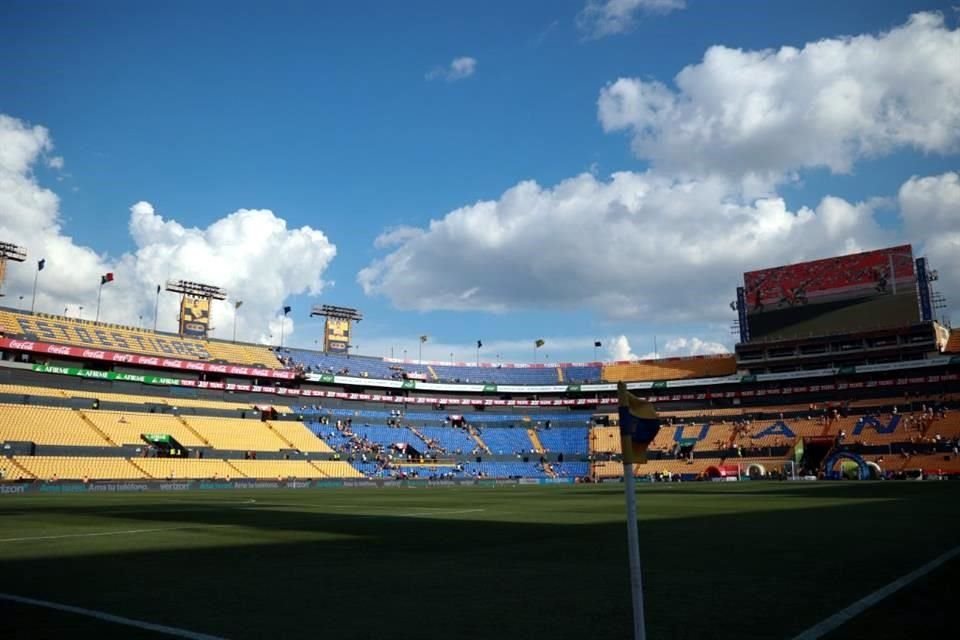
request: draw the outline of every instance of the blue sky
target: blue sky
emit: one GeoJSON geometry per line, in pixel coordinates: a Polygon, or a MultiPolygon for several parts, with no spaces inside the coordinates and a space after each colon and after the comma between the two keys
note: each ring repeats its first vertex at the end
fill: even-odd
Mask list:
{"type": "MultiPolygon", "coordinates": [[[[656,171],[674,181],[690,178],[665,145],[638,153],[636,113],[619,126],[597,112],[602,91],[620,78],[662,84],[679,93],[673,78],[716,45],[751,53],[859,33],[880,38],[919,11],[942,11],[945,48],[929,55],[950,55],[958,18],[948,2],[678,2],[671,12],[637,5],[620,33],[599,34],[585,21],[586,0],[543,2],[452,3],[448,2],[252,3],[6,2],[0,10],[0,113],[48,132],[49,146],[33,158],[25,180],[58,196],[59,233],[95,253],[94,264],[120,269],[147,258],[130,234],[131,205],[146,200],[162,218],[202,230],[240,209],[270,210],[291,229],[306,226],[322,231],[337,253],[290,269],[322,271],[295,283],[281,272],[259,306],[252,303],[241,332],[250,339],[272,335],[269,319],[284,301],[294,307],[293,342],[310,345],[320,328],[305,317],[309,305],[322,302],[361,308],[367,318],[355,331],[359,351],[377,356],[414,348],[416,336],[429,333],[433,358],[473,359],[476,338],[490,345],[484,357],[531,358],[533,338],[546,337],[552,361],[592,359],[592,341],[623,336],[638,356],[651,351],[654,334],[677,355],[732,344],[728,318],[714,310],[732,296],[740,273],[834,248],[872,248],[889,240],[924,245],[943,235],[929,224],[904,225],[897,191],[912,176],[942,176],[957,169],[956,136],[883,139],[858,131],[848,170],[815,154],[769,165],[778,176],[746,190],[743,175],[724,175],[726,193],[748,206],[758,197],[780,196],[789,211],[818,206],[828,194],[853,204],[870,199],[873,228],[799,249],[793,242],[776,251],[716,261],[693,259],[712,279],[701,315],[692,294],[680,303],[670,297],[677,283],[653,291],[615,285],[593,298],[597,285],[575,276],[591,269],[590,257],[611,244],[566,242],[558,220],[555,246],[549,230],[512,246],[526,257],[515,263],[487,250],[490,241],[458,233],[376,247],[379,234],[398,227],[424,230],[458,208],[499,201],[508,190],[529,179],[546,190],[586,172],[604,185],[612,173],[656,171]],[[362,287],[357,274],[391,255],[394,247],[416,253],[418,268],[449,274],[448,280],[431,280],[415,269],[384,266],[362,287]],[[453,59],[473,58],[472,73],[457,80],[443,77],[453,59]],[[571,258],[547,269],[540,257],[559,248],[571,258]],[[435,299],[416,285],[428,282],[435,290],[463,283],[435,299]],[[511,268],[486,280],[476,273],[508,263],[511,268]],[[326,284],[318,296],[304,293],[321,278],[326,284]],[[51,166],[40,157],[63,157],[63,167],[51,166]],[[626,298],[646,301],[628,311],[626,298]],[[543,268],[543,280],[524,277],[543,268]],[[446,238],[465,247],[440,247],[446,238]],[[474,270],[459,271],[461,256],[474,270]]],[[[665,259],[639,251],[623,258],[635,281],[646,278],[645,261],[665,259]]],[[[206,267],[200,259],[188,273],[203,281],[206,267]]],[[[954,122],[952,106],[942,114],[916,116],[954,122]]],[[[662,138],[683,119],[660,125],[662,138]]],[[[724,173],[721,165],[691,179],[724,173]]],[[[44,304],[60,306],[52,289],[44,304]]],[[[670,217],[649,222],[661,230],[670,217]]],[[[898,82],[879,76],[874,84],[898,82]]],[[[677,271],[698,280],[697,271],[677,271]]],[[[249,276],[266,270],[254,264],[249,276]]]]}

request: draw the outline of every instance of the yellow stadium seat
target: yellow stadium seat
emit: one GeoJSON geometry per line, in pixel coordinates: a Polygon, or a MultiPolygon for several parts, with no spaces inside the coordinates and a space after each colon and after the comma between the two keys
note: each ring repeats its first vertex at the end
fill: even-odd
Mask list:
{"type": "Polygon", "coordinates": [[[9,442],[22,441],[45,445],[98,446],[111,446],[111,443],[86,422],[78,411],[64,408],[55,408],[5,404],[0,406],[0,442],[9,442]]]}
{"type": "Polygon", "coordinates": [[[186,458],[135,458],[130,461],[148,476],[155,479],[228,479],[246,477],[226,460],[186,458]]]}
{"type": "Polygon", "coordinates": [[[51,343],[177,359],[214,360],[235,364],[273,368],[283,368],[274,353],[264,346],[232,343],[213,340],[205,340],[155,332],[147,329],[87,321],[48,314],[31,314],[10,310],[0,310],[0,326],[6,335],[21,335],[31,340],[51,343]]]}
{"type": "Polygon", "coordinates": [[[108,479],[112,480],[133,479],[143,479],[147,476],[126,458],[118,457],[45,456],[19,456],[15,457],[17,463],[38,479],[81,480],[86,478],[91,480],[108,479]]]}
{"type": "Polygon", "coordinates": [[[729,376],[736,373],[736,363],[734,354],[683,358],[670,358],[658,360],[648,360],[625,363],[604,364],[602,371],[602,379],[608,382],[674,380],[693,378],[729,376]]]}
{"type": "Polygon", "coordinates": [[[189,429],[175,416],[167,414],[158,414],[106,411],[91,411],[81,412],[89,420],[114,443],[119,444],[141,445],[145,443],[140,434],[168,434],[185,447],[198,447],[206,445],[194,432],[189,429]]]}
{"type": "Polygon", "coordinates": [[[283,440],[292,444],[294,448],[304,452],[315,453],[332,453],[333,450],[327,444],[308,429],[301,422],[279,421],[268,421],[267,423],[283,440]]]}

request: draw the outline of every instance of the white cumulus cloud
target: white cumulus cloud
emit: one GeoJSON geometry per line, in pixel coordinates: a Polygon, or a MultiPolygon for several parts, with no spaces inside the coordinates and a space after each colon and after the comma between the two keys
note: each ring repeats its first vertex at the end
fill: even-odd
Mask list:
{"type": "Polygon", "coordinates": [[[732,184],[724,179],[674,179],[652,171],[647,173],[621,172],[604,181],[585,173],[546,189],[531,181],[520,182],[495,200],[483,201],[454,210],[415,233],[408,229],[379,244],[391,250],[359,273],[358,280],[368,295],[386,295],[396,307],[405,309],[487,310],[588,308],[607,318],[720,321],[730,319],[729,306],[741,271],[882,246],[893,237],[874,222],[874,203],[853,203],[827,196],[814,209],[789,210],[782,199],[774,197],[742,202],[732,184]]]}
{"type": "MultiPolygon", "coordinates": [[[[129,226],[133,249],[114,258],[74,242],[63,228],[58,196],[38,183],[31,169],[54,147],[46,130],[0,114],[0,238],[26,247],[31,258],[26,265],[9,265],[4,291],[8,305],[28,308],[38,258],[47,260],[38,280],[37,310],[61,314],[66,306],[76,314],[83,305],[85,318],[93,317],[101,274],[114,271],[116,280],[103,287],[101,320],[136,325],[142,315],[145,326],[152,326],[156,286],[174,278],[198,281],[225,287],[232,300],[215,303],[213,311],[214,337],[231,338],[235,300],[243,300],[238,319],[238,338],[265,339],[279,331],[280,310],[287,297],[301,293],[318,294],[324,289],[323,274],[337,250],[321,231],[308,227],[289,228],[284,220],[268,210],[238,210],[203,228],[190,227],[159,215],[149,202],[139,202],[130,207],[129,226]]],[[[173,330],[179,302],[173,294],[160,295],[159,329],[173,330]]],[[[285,330],[288,338],[294,329],[289,317],[285,330]]]]}
{"type": "Polygon", "coordinates": [[[425,76],[427,80],[442,79],[451,82],[464,79],[471,76],[475,73],[477,62],[476,58],[466,56],[454,58],[447,66],[437,67],[428,72],[425,76]]]}
{"type": "Polygon", "coordinates": [[[912,236],[925,239],[921,247],[915,247],[915,251],[928,257],[932,268],[939,272],[940,280],[933,285],[955,304],[960,298],[960,172],[948,172],[938,176],[913,177],[902,185],[899,191],[898,200],[905,227],[912,236]]]}
{"type": "Polygon", "coordinates": [[[960,73],[956,73],[960,52],[960,30],[947,28],[940,13],[917,13],[904,24],[884,33],[822,39],[799,48],[785,47],[775,50],[748,51],[720,46],[709,47],[700,63],[688,66],[677,74],[672,87],[652,79],[620,78],[602,89],[598,102],[598,117],[605,131],[630,131],[634,153],[662,169],[699,175],[716,171],[774,182],[801,168],[826,167],[837,173],[849,172],[857,159],[880,156],[904,147],[943,155],[960,149],[960,73]]]}
{"type": "Polygon", "coordinates": [[[703,340],[697,337],[679,337],[669,338],[656,352],[652,351],[639,355],[634,352],[627,336],[620,335],[609,340],[607,349],[610,361],[619,361],[642,360],[658,358],[725,354],[730,352],[729,348],[721,343],[703,340]]]}
{"type": "Polygon", "coordinates": [[[638,17],[641,13],[655,14],[664,14],[677,10],[685,8],[685,0],[588,0],[587,4],[576,17],[576,25],[585,37],[593,39],[628,32],[635,28],[638,17]]]}

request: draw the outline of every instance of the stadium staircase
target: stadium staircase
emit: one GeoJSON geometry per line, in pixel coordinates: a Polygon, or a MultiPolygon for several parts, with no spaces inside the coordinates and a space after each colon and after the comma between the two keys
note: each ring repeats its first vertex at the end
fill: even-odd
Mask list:
{"type": "Polygon", "coordinates": [[[177,415],[176,417],[178,421],[182,423],[189,432],[190,432],[208,447],[212,447],[210,441],[204,437],[195,429],[181,416],[177,415]]]}
{"type": "Polygon", "coordinates": [[[471,430],[470,436],[486,454],[490,454],[491,450],[481,438],[479,434],[471,430]]]}
{"type": "Polygon", "coordinates": [[[423,435],[420,431],[411,425],[407,427],[412,433],[422,440],[428,450],[430,447],[428,438],[423,435]]]}
{"type": "Polygon", "coordinates": [[[290,449],[299,449],[292,442],[276,429],[272,423],[268,421],[264,422],[267,427],[270,430],[290,449]]]}
{"type": "Polygon", "coordinates": [[[825,420],[824,426],[819,435],[822,437],[830,436],[833,425],[833,420],[827,419],[829,420],[825,420]]]}
{"type": "Polygon", "coordinates": [[[528,436],[533,446],[535,453],[540,454],[544,453],[544,448],[535,429],[529,428],[528,427],[527,432],[528,436]]]}
{"type": "Polygon", "coordinates": [[[84,423],[93,430],[112,446],[119,446],[119,444],[113,440],[102,430],[82,411],[78,409],[74,409],[84,423]]]}
{"type": "Polygon", "coordinates": [[[432,366],[428,365],[427,368],[434,381],[438,381],[439,377],[435,371],[432,367],[432,366]]]}
{"type": "Polygon", "coordinates": [[[0,469],[3,469],[3,480],[11,481],[25,479],[33,480],[37,478],[29,472],[12,457],[0,457],[0,469]]]}
{"type": "Polygon", "coordinates": [[[564,383],[564,377],[562,368],[558,366],[556,369],[557,373],[558,383],[564,383]]]}

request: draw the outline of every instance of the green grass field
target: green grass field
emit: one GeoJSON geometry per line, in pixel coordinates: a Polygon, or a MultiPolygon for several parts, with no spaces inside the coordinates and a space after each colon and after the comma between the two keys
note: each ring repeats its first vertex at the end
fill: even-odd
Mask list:
{"type": "MultiPolygon", "coordinates": [[[[0,591],[230,638],[627,638],[631,622],[622,488],[617,485],[559,487],[471,487],[220,491],[177,493],[4,496],[0,503],[0,591]]],[[[892,483],[679,484],[642,486],[637,492],[650,638],[789,638],[858,599],[960,544],[960,482],[892,483]]],[[[932,637],[953,627],[948,621],[960,560],[954,560],[834,632],[830,637],[932,637]]],[[[0,601],[0,626],[3,638],[160,638],[164,636],[70,614],[0,601]]]]}

